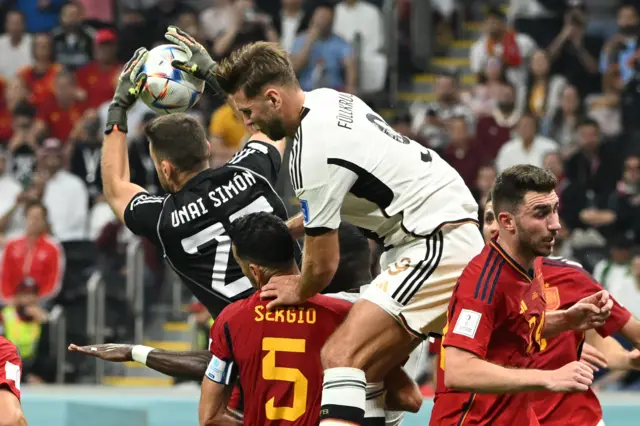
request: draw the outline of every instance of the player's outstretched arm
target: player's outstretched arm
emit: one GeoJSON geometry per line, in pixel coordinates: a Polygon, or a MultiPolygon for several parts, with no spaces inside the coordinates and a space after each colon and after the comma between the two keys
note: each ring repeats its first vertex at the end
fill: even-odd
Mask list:
{"type": "Polygon", "coordinates": [[[610,315],[614,305],[612,300],[605,289],[581,300],[568,309],[550,312],[547,312],[544,327],[542,333],[543,337],[547,338],[552,337],[564,331],[573,330],[584,331],[590,329],[602,327],[610,315]]]}
{"type": "Polygon", "coordinates": [[[208,350],[194,351],[168,351],[140,345],[116,344],[107,344],[83,346],[78,346],[71,344],[68,350],[112,362],[125,362],[136,361],[152,369],[172,377],[200,380],[204,377],[208,365],[212,356],[208,350]]]}
{"type": "Polygon", "coordinates": [[[28,425],[21,408],[20,402],[16,396],[11,391],[0,386],[0,426],[26,426],[28,425]]]}
{"type": "Polygon", "coordinates": [[[565,392],[586,391],[593,380],[593,372],[587,365],[577,361],[566,365],[558,370],[548,371],[529,369],[522,369],[506,368],[489,362],[470,352],[448,345],[445,349],[445,357],[444,380],[447,388],[470,392],[500,394],[544,390],[559,392],[565,392]]]}
{"type": "Polygon", "coordinates": [[[585,342],[591,345],[604,356],[606,363],[606,367],[615,370],[619,370],[640,369],[640,351],[637,349],[630,351],[626,350],[617,340],[612,337],[608,337],[604,338],[598,334],[596,330],[589,330],[585,332],[585,342]]]}
{"type": "Polygon", "coordinates": [[[146,75],[140,71],[145,62],[148,53],[145,48],[139,48],[123,68],[111,103],[108,112],[102,151],[101,167],[103,191],[108,203],[120,221],[124,222],[124,212],[126,207],[136,194],[144,191],[144,189],[130,182],[128,151],[126,135],[127,131],[127,112],[136,101],[146,80],[146,75]]]}

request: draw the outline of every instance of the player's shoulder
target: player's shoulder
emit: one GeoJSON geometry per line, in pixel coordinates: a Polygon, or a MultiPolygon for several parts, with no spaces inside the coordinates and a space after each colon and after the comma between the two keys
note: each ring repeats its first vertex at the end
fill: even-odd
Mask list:
{"type": "Polygon", "coordinates": [[[260,300],[259,291],[248,297],[248,298],[236,301],[226,306],[220,313],[216,319],[216,322],[227,323],[242,321],[251,316],[252,317],[256,307],[265,303],[260,300]]]}
{"type": "Polygon", "coordinates": [[[141,205],[150,204],[158,204],[162,205],[169,196],[156,196],[149,193],[145,191],[141,191],[133,197],[129,204],[129,209],[132,210],[141,205]]]}
{"type": "Polygon", "coordinates": [[[344,317],[349,311],[352,308],[353,304],[345,300],[334,297],[318,294],[309,299],[307,302],[311,307],[316,307],[320,309],[334,314],[339,317],[344,317]]]}
{"type": "Polygon", "coordinates": [[[562,257],[546,257],[540,259],[539,264],[540,269],[545,282],[554,285],[565,284],[571,282],[587,283],[592,284],[598,284],[587,270],[583,268],[581,264],[562,257]]]}
{"type": "Polygon", "coordinates": [[[505,285],[501,283],[513,281],[515,274],[509,264],[509,260],[493,245],[489,243],[485,245],[481,252],[472,259],[464,269],[458,281],[458,295],[470,296],[483,302],[491,303],[496,293],[501,292],[505,285]]]}
{"type": "Polygon", "coordinates": [[[19,362],[20,359],[17,347],[10,341],[4,337],[0,336],[0,362],[12,361],[13,362],[19,362]]]}

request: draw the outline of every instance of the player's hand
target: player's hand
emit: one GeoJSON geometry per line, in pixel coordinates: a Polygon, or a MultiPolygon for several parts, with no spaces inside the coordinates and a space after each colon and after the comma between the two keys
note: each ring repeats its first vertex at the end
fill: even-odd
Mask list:
{"type": "Polygon", "coordinates": [[[211,57],[207,50],[190,35],[175,26],[169,26],[165,34],[165,38],[171,42],[181,47],[188,57],[188,61],[172,60],[173,67],[190,74],[197,78],[205,81],[208,85],[219,93],[222,93],[215,78],[214,74],[217,64],[211,57]]]}
{"type": "Polygon", "coordinates": [[[586,391],[593,382],[593,372],[590,367],[578,361],[574,361],[556,370],[544,372],[547,377],[545,387],[548,390],[554,392],[567,392],[586,391]]]}
{"type": "Polygon", "coordinates": [[[140,72],[145,62],[148,55],[148,50],[143,47],[137,49],[133,56],[124,66],[118,80],[113,99],[109,107],[108,111],[105,134],[109,134],[117,124],[119,130],[125,133],[127,132],[127,123],[126,114],[127,110],[131,108],[138,98],[140,93],[146,82],[147,78],[146,74],[140,72]]]}
{"type": "Polygon", "coordinates": [[[565,313],[565,318],[571,329],[575,330],[582,331],[603,326],[605,322],[610,315],[613,307],[613,301],[605,289],[581,300],[568,309],[565,313]]]}
{"type": "Polygon", "coordinates": [[[629,360],[629,364],[631,369],[636,369],[636,370],[640,369],[640,350],[636,349],[635,349],[627,353],[627,355],[629,360]]]}
{"type": "Polygon", "coordinates": [[[608,366],[606,358],[603,354],[594,347],[588,344],[589,343],[584,343],[581,353],[580,361],[585,364],[589,366],[593,371],[599,371],[600,368],[607,368],[608,366]]]}
{"type": "Polygon", "coordinates": [[[301,275],[289,275],[287,276],[275,276],[270,279],[269,282],[262,287],[260,296],[262,300],[269,299],[273,299],[267,305],[268,310],[283,306],[292,306],[301,304],[305,302],[307,298],[301,297],[300,286],[301,275]]]}
{"type": "Polygon", "coordinates": [[[80,353],[107,361],[114,362],[127,362],[132,361],[132,353],[133,345],[125,344],[104,344],[84,346],[78,346],[74,344],[70,344],[68,348],[69,351],[80,353]]]}

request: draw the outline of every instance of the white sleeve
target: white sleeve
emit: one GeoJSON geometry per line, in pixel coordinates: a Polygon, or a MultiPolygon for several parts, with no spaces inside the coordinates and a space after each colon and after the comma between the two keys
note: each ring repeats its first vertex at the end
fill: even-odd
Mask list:
{"type": "Polygon", "coordinates": [[[305,233],[312,236],[320,235],[330,230],[337,230],[340,224],[340,212],[345,197],[357,179],[357,175],[349,169],[334,164],[318,161],[306,162],[305,168],[316,162],[317,167],[314,171],[315,178],[308,182],[302,182],[306,185],[296,190],[296,195],[299,199],[304,219],[305,233]]]}

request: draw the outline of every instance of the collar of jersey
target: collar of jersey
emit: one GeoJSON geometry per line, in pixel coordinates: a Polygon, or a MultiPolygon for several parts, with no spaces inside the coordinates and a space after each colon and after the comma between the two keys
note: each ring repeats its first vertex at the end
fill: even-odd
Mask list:
{"type": "Polygon", "coordinates": [[[218,170],[216,169],[212,169],[208,168],[210,169],[205,169],[200,172],[187,181],[178,192],[188,189],[196,185],[204,179],[208,177],[213,171],[218,170]]]}
{"type": "Polygon", "coordinates": [[[504,258],[506,262],[529,282],[533,280],[532,274],[529,274],[525,268],[524,268],[503,249],[497,241],[497,233],[495,237],[490,240],[489,244],[498,252],[500,256],[504,258]]]}

